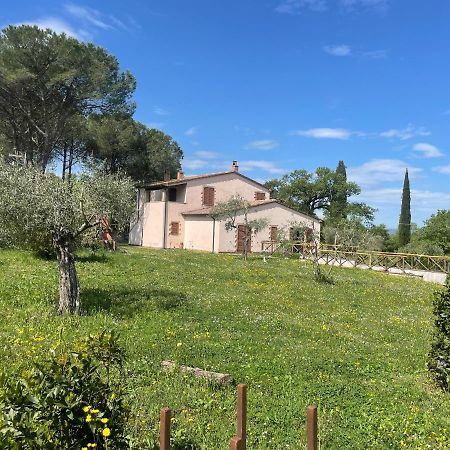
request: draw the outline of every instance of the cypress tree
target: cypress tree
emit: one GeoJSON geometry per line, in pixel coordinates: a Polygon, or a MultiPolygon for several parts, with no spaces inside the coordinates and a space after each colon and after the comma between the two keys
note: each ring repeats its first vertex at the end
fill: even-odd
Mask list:
{"type": "Polygon", "coordinates": [[[399,241],[400,246],[406,245],[410,242],[411,238],[411,225],[410,188],[409,178],[408,174],[408,170],[406,169],[404,180],[402,196],[401,212],[400,215],[398,231],[399,241]]]}
{"type": "Polygon", "coordinates": [[[344,161],[340,160],[337,166],[335,174],[336,174],[336,177],[333,189],[334,190],[330,205],[330,218],[332,222],[339,222],[347,217],[348,200],[347,199],[347,178],[346,167],[344,161]]]}

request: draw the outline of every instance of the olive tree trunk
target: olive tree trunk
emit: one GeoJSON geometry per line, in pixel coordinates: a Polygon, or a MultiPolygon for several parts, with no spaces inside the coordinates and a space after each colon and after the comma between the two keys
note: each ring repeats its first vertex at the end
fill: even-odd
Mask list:
{"type": "Polygon", "coordinates": [[[79,284],[75,264],[73,238],[65,236],[65,237],[55,240],[54,243],[57,255],[59,275],[59,299],[58,312],[61,314],[77,314],[79,310],[80,305],[79,284]]]}

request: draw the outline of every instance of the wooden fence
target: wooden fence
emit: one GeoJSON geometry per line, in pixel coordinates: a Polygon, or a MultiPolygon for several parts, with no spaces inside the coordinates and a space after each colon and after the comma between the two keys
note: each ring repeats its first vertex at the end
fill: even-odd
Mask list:
{"type": "MultiPolygon", "coordinates": [[[[343,267],[353,267],[376,268],[387,270],[394,268],[404,271],[411,270],[426,271],[450,274],[450,258],[445,256],[436,256],[402,253],[394,253],[370,251],[359,251],[355,248],[351,249],[337,246],[322,244],[318,249],[318,255],[320,262],[324,264],[335,265],[343,267]]],[[[314,250],[313,245],[299,241],[294,241],[287,243],[281,243],[273,241],[262,241],[262,251],[270,253],[299,254],[300,257],[308,258],[312,256],[314,250]]]]}
{"type": "MultiPolygon", "coordinates": [[[[247,446],[247,386],[244,384],[239,384],[237,388],[237,402],[236,435],[230,439],[230,450],[246,450],[247,446]]],[[[318,423],[317,408],[314,404],[307,407],[306,422],[307,450],[318,450],[318,423]]],[[[161,409],[160,414],[160,450],[170,450],[171,446],[170,438],[171,434],[171,410],[166,407],[161,409]]]]}

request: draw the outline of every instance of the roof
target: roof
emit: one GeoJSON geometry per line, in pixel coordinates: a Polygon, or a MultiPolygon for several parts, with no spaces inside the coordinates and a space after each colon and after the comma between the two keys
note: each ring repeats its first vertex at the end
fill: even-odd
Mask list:
{"type": "MultiPolygon", "coordinates": [[[[277,205],[288,209],[307,218],[320,223],[323,221],[321,220],[303,213],[293,209],[283,204],[275,199],[266,199],[268,200],[263,200],[250,202],[250,208],[254,208],[260,206],[276,203],[277,205]]],[[[196,215],[209,215],[210,211],[211,211],[212,207],[207,207],[209,208],[205,208],[189,211],[183,212],[182,214],[183,216],[196,215]]]]}
{"type": "Polygon", "coordinates": [[[167,181],[161,181],[145,184],[136,185],[139,188],[148,188],[148,189],[174,186],[184,184],[189,181],[200,179],[234,174],[252,182],[257,185],[267,190],[269,190],[266,186],[238,172],[234,171],[228,171],[224,172],[221,172],[205,174],[201,175],[185,176],[179,179],[171,179],[167,181]]]}

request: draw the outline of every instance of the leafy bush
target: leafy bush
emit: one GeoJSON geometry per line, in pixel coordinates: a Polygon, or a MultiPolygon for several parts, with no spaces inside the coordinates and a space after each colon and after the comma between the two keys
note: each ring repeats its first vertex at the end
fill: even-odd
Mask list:
{"type": "Polygon", "coordinates": [[[438,245],[430,242],[422,241],[414,241],[398,249],[398,253],[407,253],[423,255],[436,256],[443,256],[444,254],[442,248],[438,245]]]}
{"type": "Polygon", "coordinates": [[[450,391],[450,277],[448,277],[446,288],[435,292],[434,297],[435,332],[431,350],[429,355],[428,368],[440,386],[445,390],[450,391]]]}
{"type": "Polygon", "coordinates": [[[121,371],[123,355],[114,334],[104,332],[95,336],[90,336],[70,351],[58,351],[51,348],[48,358],[41,362],[32,362],[30,369],[24,369],[20,376],[8,377],[3,373],[0,377],[0,448],[17,449],[86,449],[91,448],[112,450],[126,448],[126,440],[124,434],[127,412],[123,402],[123,392],[117,381],[121,371]]]}

